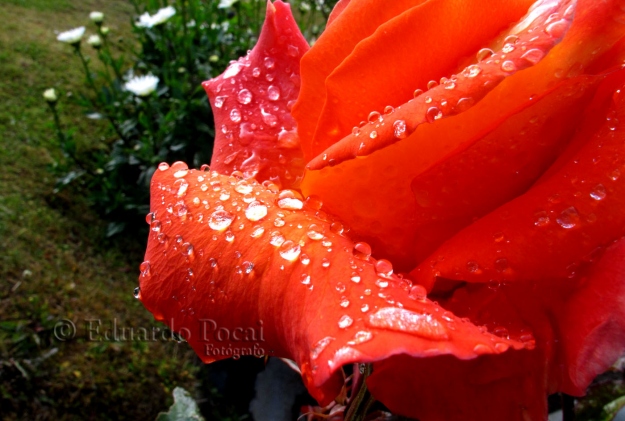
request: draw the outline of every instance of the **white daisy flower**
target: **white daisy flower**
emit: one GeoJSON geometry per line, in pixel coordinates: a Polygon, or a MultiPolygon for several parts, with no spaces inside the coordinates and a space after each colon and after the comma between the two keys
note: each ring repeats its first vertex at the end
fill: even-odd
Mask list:
{"type": "Polygon", "coordinates": [[[90,35],[87,41],[88,44],[97,49],[101,47],[102,43],[102,42],[101,38],[97,35],[90,35]]]}
{"type": "Polygon", "coordinates": [[[85,31],[85,27],[83,26],[81,27],[75,28],[71,30],[60,33],[57,37],[57,40],[63,42],[70,44],[75,44],[79,43],[83,36],[85,31]]]}
{"type": "Polygon", "coordinates": [[[220,0],[219,5],[218,3],[218,8],[222,9],[231,7],[233,4],[237,2],[237,0],[220,0]]]}
{"type": "Polygon", "coordinates": [[[175,7],[170,6],[163,8],[159,9],[156,14],[152,15],[146,12],[139,17],[139,22],[136,23],[136,26],[140,27],[149,28],[162,24],[168,20],[177,13],[176,12],[175,7]]]}
{"type": "Polygon", "coordinates": [[[144,76],[139,76],[133,77],[125,83],[124,87],[127,90],[138,96],[147,96],[154,92],[159,82],[159,78],[150,74],[144,76]]]}
{"type": "Polygon", "coordinates": [[[102,12],[96,11],[94,11],[89,14],[89,18],[95,23],[100,23],[102,22],[104,18],[104,14],[102,12]]]}
{"type": "Polygon", "coordinates": [[[44,91],[43,96],[46,101],[51,103],[55,103],[56,102],[58,98],[56,92],[54,88],[49,88],[44,91]]]}

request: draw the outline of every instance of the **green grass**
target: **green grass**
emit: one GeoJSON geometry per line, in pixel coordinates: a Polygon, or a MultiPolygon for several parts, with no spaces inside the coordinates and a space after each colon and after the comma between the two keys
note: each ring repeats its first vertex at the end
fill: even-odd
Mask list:
{"type": "Polygon", "coordinates": [[[54,86],[62,95],[59,105],[66,125],[76,126],[83,142],[98,139],[107,132],[104,124],[82,118],[80,108],[67,99],[67,93],[78,94],[82,88],[82,76],[77,59],[68,46],[56,41],[56,32],[84,24],[92,34],[96,30],[87,19],[91,10],[103,10],[113,37],[128,35],[131,8],[126,1],[64,0],[4,0],[0,5],[0,75],[0,251],[0,406],[4,419],[152,419],[171,403],[171,391],[177,385],[194,390],[197,367],[193,354],[186,345],[175,342],[94,342],[86,340],[86,319],[101,319],[105,325],[116,319],[119,326],[148,328],[159,325],[133,296],[144,238],[126,238],[115,243],[103,243],[105,225],[80,195],[67,191],[54,194],[54,177],[49,169],[60,157],[51,123],[51,115],[41,95],[44,89],[54,86]],[[73,320],[78,327],[78,338],[67,342],[54,340],[53,327],[60,319],[73,320]]]}

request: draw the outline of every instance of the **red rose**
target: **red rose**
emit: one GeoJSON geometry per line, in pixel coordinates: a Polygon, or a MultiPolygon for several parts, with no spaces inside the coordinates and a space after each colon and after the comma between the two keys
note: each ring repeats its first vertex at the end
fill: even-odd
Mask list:
{"type": "Polygon", "coordinates": [[[619,67],[625,58],[625,9],[617,1],[496,1],[460,0],[400,1],[364,0],[340,1],[325,32],[309,52],[284,2],[268,4],[267,20],[255,49],[205,85],[216,117],[217,138],[211,170],[189,170],[185,164],[161,165],[152,180],[151,233],[140,279],[141,299],[154,316],[182,334],[205,362],[241,355],[271,355],[292,358],[300,367],[308,390],[324,405],[333,400],[343,385],[337,369],[352,362],[375,362],[367,383],[374,396],[395,412],[425,420],[520,420],[545,418],[547,394],[559,391],[580,396],[593,378],[608,367],[625,349],[625,180],[625,158],[625,71],[619,67]]]}

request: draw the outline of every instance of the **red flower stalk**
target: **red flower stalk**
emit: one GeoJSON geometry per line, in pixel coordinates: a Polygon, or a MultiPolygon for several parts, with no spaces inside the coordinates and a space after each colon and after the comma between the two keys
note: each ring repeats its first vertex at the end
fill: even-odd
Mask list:
{"type": "Polygon", "coordinates": [[[394,412],[425,420],[520,420],[545,418],[547,394],[559,391],[578,395],[625,350],[625,175],[625,95],[625,71],[619,67],[625,58],[625,8],[616,1],[493,1],[486,7],[478,0],[397,1],[369,0],[339,1],[326,30],[309,52],[286,3],[268,3],[266,20],[257,46],[220,76],[204,83],[216,117],[217,136],[211,169],[191,170],[183,163],[161,164],[153,177],[148,248],[140,279],[140,299],[154,315],[182,335],[205,362],[243,355],[290,357],[300,368],[307,388],[323,407],[329,404],[344,387],[339,367],[352,363],[373,363],[373,375],[366,380],[372,394],[394,412]]]}

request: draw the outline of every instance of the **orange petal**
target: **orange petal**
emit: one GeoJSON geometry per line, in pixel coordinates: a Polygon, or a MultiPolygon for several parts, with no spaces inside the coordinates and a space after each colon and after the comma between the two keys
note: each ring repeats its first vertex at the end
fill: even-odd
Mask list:
{"type": "Polygon", "coordinates": [[[289,111],[299,92],[299,62],[301,57],[309,48],[291,13],[289,5],[278,0],[273,4],[268,1],[266,18],[258,43],[248,55],[231,64],[222,75],[203,83],[214,113],[216,133],[214,150],[211,165],[223,174],[239,171],[247,178],[254,177],[260,181],[271,180],[285,187],[296,186],[302,178],[304,164],[295,122],[289,111]]]}
{"type": "MultiPolygon", "coordinates": [[[[307,159],[312,158],[312,140],[317,122],[325,100],[325,81],[327,77],[352,51],[361,40],[371,35],[380,25],[406,10],[425,2],[425,0],[399,0],[390,2],[385,0],[351,0],[348,6],[340,14],[340,24],[333,23],[327,26],[324,32],[317,41],[314,48],[304,55],[301,62],[302,82],[301,93],[298,101],[293,108],[293,115],[298,122],[298,131],[302,141],[302,148],[307,159]]],[[[342,6],[341,2],[338,7],[342,6]]]]}
{"type": "Polygon", "coordinates": [[[495,336],[457,317],[423,295],[424,289],[394,274],[389,261],[371,259],[368,245],[354,242],[340,233],[343,229],[318,209],[320,203],[313,199],[303,202],[294,191],[286,190],[278,193],[257,183],[204,171],[190,170],[179,161],[170,167],[163,163],[154,175],[151,186],[151,231],[140,281],[140,300],[153,314],[183,336],[206,363],[238,354],[268,355],[292,358],[301,368],[305,382],[311,393],[324,405],[335,397],[341,382],[336,371],[345,363],[378,361],[400,352],[419,357],[450,354],[463,359],[525,347],[524,343],[495,336]]]}
{"type": "Polygon", "coordinates": [[[625,170],[625,156],[622,152],[622,145],[625,140],[625,98],[615,87],[624,89],[625,71],[620,71],[604,81],[604,86],[612,87],[606,99],[610,107],[601,118],[601,127],[589,138],[589,132],[582,127],[572,146],[584,145],[572,156],[565,152],[567,159],[552,176],[542,181],[523,195],[508,203],[466,228],[444,244],[412,274],[426,283],[431,282],[435,276],[472,282],[535,280],[546,282],[575,276],[580,266],[601,248],[625,234],[625,180],[619,173],[625,170]]]}
{"type": "Polygon", "coordinates": [[[441,80],[441,84],[430,89],[408,102],[412,95],[410,87],[419,86],[424,87],[428,79],[435,79],[440,75],[448,75],[459,60],[477,49],[501,30],[502,22],[495,19],[504,10],[510,10],[507,1],[485,9],[479,1],[468,12],[452,2],[428,3],[432,8],[439,3],[442,9],[429,10],[425,6],[406,13],[389,23],[389,28],[361,43],[356,51],[326,81],[329,93],[313,142],[313,149],[324,151],[307,165],[311,169],[320,169],[327,165],[337,165],[345,160],[368,155],[379,149],[410,136],[420,124],[455,115],[469,109],[506,78],[519,71],[537,64],[562,38],[570,26],[575,2],[569,0],[551,3],[546,7],[533,10],[509,32],[513,37],[486,60],[469,66],[460,73],[441,80]],[[494,22],[491,27],[474,33],[482,36],[468,37],[466,27],[473,23],[479,13],[481,22],[494,22]],[[397,51],[392,45],[401,50],[420,44],[430,55],[420,51],[414,52],[413,67],[402,63],[412,56],[406,51],[397,51]],[[439,21],[444,21],[451,27],[445,33],[448,45],[440,41],[439,21]],[[369,112],[376,109],[382,110],[383,104],[402,105],[387,113],[369,112]],[[351,126],[368,119],[369,124],[355,128],[350,136],[351,126]],[[377,66],[389,66],[394,71],[387,75],[377,66]],[[413,38],[399,44],[391,40],[404,38],[408,34],[413,38]],[[416,69],[422,70],[421,80],[414,79],[416,69]],[[367,86],[371,93],[355,96],[353,92],[367,92],[367,86]],[[425,34],[413,30],[414,26],[425,29],[425,34]],[[432,44],[442,44],[433,50],[432,44]],[[374,50],[380,57],[371,56],[374,50]],[[368,73],[364,74],[361,68],[366,68],[368,73]],[[484,16],[485,11],[493,14],[484,16]]]}

